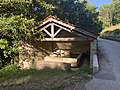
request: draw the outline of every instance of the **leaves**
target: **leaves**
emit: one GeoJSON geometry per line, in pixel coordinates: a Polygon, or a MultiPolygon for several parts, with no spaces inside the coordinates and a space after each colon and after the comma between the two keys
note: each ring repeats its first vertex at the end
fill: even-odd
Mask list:
{"type": "Polygon", "coordinates": [[[34,19],[31,19],[23,18],[21,14],[20,16],[3,17],[0,17],[0,50],[2,54],[0,54],[0,56],[1,58],[7,60],[5,59],[10,58],[11,60],[15,58],[18,55],[19,51],[18,47],[19,45],[19,41],[22,40],[39,40],[37,39],[41,40],[43,37],[42,38],[42,34],[41,32],[37,33],[39,34],[39,37],[37,37],[33,34],[36,32],[32,32],[32,28],[33,28],[32,24],[34,23],[34,19]],[[34,37],[36,38],[33,38],[34,37]]]}
{"type": "Polygon", "coordinates": [[[6,49],[4,48],[8,47],[8,43],[7,40],[4,39],[0,39],[0,48],[2,49],[6,49]]]}
{"type": "MultiPolygon", "coordinates": [[[[57,15],[60,18],[73,24],[76,25],[76,26],[86,30],[91,31],[97,33],[101,30],[102,30],[101,23],[98,18],[98,13],[95,6],[94,6],[90,4],[85,0],[84,1],[74,0],[60,0],[59,3],[53,3],[58,7],[54,9],[53,15],[57,15]]],[[[51,0],[54,1],[56,0],[51,0]]]]}
{"type": "Polygon", "coordinates": [[[116,25],[120,23],[120,8],[119,10],[120,6],[120,0],[113,0],[112,3],[108,4],[103,4],[100,9],[99,11],[100,15],[100,19],[103,23],[103,28],[110,27],[108,26],[116,25]]]}

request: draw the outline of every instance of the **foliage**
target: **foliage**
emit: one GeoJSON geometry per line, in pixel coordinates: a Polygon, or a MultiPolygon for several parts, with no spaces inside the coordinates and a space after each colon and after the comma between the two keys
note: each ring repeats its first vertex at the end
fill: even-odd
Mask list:
{"type": "Polygon", "coordinates": [[[113,36],[111,37],[120,37],[120,29],[117,29],[113,31],[108,31],[104,32],[103,36],[105,37],[105,36],[109,37],[113,36]]]}
{"type": "Polygon", "coordinates": [[[18,68],[16,64],[12,64],[7,66],[6,66],[2,69],[0,71],[0,77],[8,77],[9,76],[10,78],[10,75],[14,74],[20,71],[19,66],[18,68]]]}
{"type": "MultiPolygon", "coordinates": [[[[18,55],[19,49],[18,51],[19,41],[22,40],[40,40],[44,37],[43,33],[38,31],[34,28],[36,24],[35,23],[35,19],[37,19],[34,15],[35,14],[38,12],[33,10],[35,7],[36,0],[35,1],[34,3],[34,0],[0,0],[0,32],[0,68],[9,63],[14,63],[18,55]],[[34,19],[32,19],[33,17],[34,19]]],[[[53,8],[52,5],[48,4],[42,0],[38,2],[42,8],[43,9],[49,9],[51,10],[53,8]]]]}
{"type": "Polygon", "coordinates": [[[25,86],[30,89],[41,90],[41,89],[43,90],[50,89],[54,90],[58,89],[60,90],[66,87],[69,87],[77,83],[78,82],[83,82],[83,80],[88,79],[86,80],[90,79],[88,75],[90,75],[92,71],[90,68],[85,68],[79,69],[75,71],[65,71],[58,68],[55,69],[45,68],[41,70],[31,69],[27,70],[23,70],[19,69],[16,65],[12,65],[8,66],[0,70],[0,79],[1,77],[0,81],[0,83],[1,81],[0,86],[6,88],[10,88],[12,89],[14,87],[18,88],[22,90],[25,86]],[[84,79],[82,78],[85,77],[84,79]],[[28,86],[30,87],[27,87],[28,86]]]}
{"type": "Polygon", "coordinates": [[[110,5],[108,4],[103,4],[100,9],[99,11],[100,19],[103,23],[104,21],[103,26],[103,28],[108,27],[110,26],[112,22],[111,23],[111,18],[113,18],[110,13],[110,5]]]}
{"type": "Polygon", "coordinates": [[[104,29],[101,33],[101,37],[104,38],[117,41],[120,41],[120,25],[119,24],[115,26],[114,26],[104,29]]]}
{"type": "Polygon", "coordinates": [[[114,13],[113,24],[115,25],[120,23],[120,0],[115,0],[114,2],[113,0],[114,9],[114,13]]]}
{"type": "Polygon", "coordinates": [[[1,7],[0,12],[0,14],[4,16],[8,16],[6,17],[13,15],[19,15],[23,14],[23,16],[29,18],[33,18],[37,20],[38,21],[42,19],[46,16],[47,12],[51,12],[52,10],[52,9],[56,8],[52,5],[47,3],[43,0],[1,0],[0,3],[0,9],[1,7]]]}
{"type": "Polygon", "coordinates": [[[18,48],[20,39],[21,40],[37,40],[35,39],[40,40],[44,37],[41,36],[43,36],[41,32],[37,32],[35,31],[33,26],[31,25],[34,24],[34,19],[29,19],[29,20],[26,18],[22,18],[22,16],[12,16],[8,18],[4,17],[0,17],[0,56],[2,60],[2,66],[3,66],[10,62],[13,63],[15,62],[11,62],[16,58],[16,55],[18,55],[19,50],[18,48]],[[8,60],[8,62],[6,59],[10,59],[12,60],[8,60]],[[39,38],[38,36],[39,34],[39,38]],[[5,60],[7,61],[5,61],[3,60],[5,60]]]}
{"type": "Polygon", "coordinates": [[[97,33],[98,32],[102,29],[102,24],[99,20],[98,17],[98,13],[95,7],[96,6],[94,6],[90,4],[85,0],[84,1],[74,0],[64,0],[62,1],[63,0],[59,1],[60,2],[54,5],[57,5],[58,8],[54,9],[53,15],[56,15],[62,19],[71,23],[75,25],[76,25],[76,26],[89,31],[97,33]]]}
{"type": "Polygon", "coordinates": [[[120,8],[119,10],[120,6],[120,0],[114,0],[109,4],[103,4],[100,9],[99,11],[100,15],[100,19],[103,23],[103,28],[110,27],[108,26],[116,25],[120,23],[120,8]]]}

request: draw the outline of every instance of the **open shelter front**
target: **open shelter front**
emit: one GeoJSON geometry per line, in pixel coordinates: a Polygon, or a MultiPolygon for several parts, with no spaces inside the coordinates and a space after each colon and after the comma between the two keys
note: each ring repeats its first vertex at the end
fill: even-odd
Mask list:
{"type": "MultiPolygon", "coordinates": [[[[37,43],[36,46],[42,48],[42,51],[39,52],[43,53],[41,52],[46,51],[50,54],[44,56],[46,57],[42,60],[52,62],[57,62],[70,63],[72,67],[73,66],[78,67],[82,65],[85,60],[89,61],[90,59],[90,42],[94,41],[97,37],[98,36],[92,33],[81,29],[76,27],[73,25],[69,23],[67,23],[54,16],[48,16],[48,17],[44,19],[44,20],[40,22],[38,28],[37,26],[36,30],[41,31],[46,35],[42,41],[42,42],[37,43]]],[[[35,44],[34,41],[33,44],[35,44]]]]}

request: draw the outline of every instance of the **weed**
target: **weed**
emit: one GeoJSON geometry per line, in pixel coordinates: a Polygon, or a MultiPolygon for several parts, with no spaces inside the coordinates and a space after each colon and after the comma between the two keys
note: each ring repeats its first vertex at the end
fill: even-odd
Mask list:
{"type": "Polygon", "coordinates": [[[55,69],[45,68],[41,70],[33,69],[24,70],[18,69],[20,68],[16,66],[18,65],[10,65],[0,70],[0,87],[4,88],[8,88],[8,87],[12,90],[12,89],[19,88],[21,90],[25,87],[30,89],[41,90],[41,89],[44,90],[51,90],[49,89],[56,90],[63,90],[63,88],[73,85],[77,82],[81,82],[81,81],[84,77],[88,77],[88,75],[92,73],[92,69],[88,68],[82,68],[75,71],[68,71],[70,72],[57,68],[55,69]]]}

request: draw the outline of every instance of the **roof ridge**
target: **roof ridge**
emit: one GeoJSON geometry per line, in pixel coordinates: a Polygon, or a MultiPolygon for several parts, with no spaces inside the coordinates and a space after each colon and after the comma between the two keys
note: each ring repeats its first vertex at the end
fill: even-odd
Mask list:
{"type": "Polygon", "coordinates": [[[71,22],[64,21],[56,16],[57,15],[50,15],[48,16],[44,19],[41,21],[37,23],[40,24],[45,21],[49,19],[50,18],[55,19],[64,23],[75,27],[75,25],[70,23],[71,22]]]}

